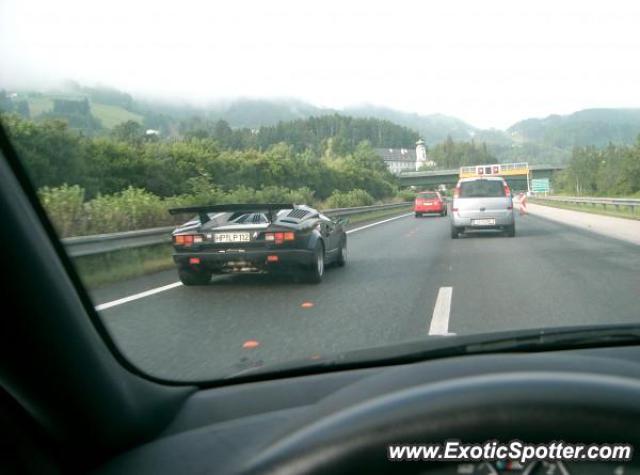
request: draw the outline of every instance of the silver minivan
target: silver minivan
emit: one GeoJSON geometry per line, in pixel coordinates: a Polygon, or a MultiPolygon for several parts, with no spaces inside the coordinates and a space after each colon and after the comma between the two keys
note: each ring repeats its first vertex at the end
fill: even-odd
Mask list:
{"type": "Polygon", "coordinates": [[[454,192],[450,216],[451,222],[451,238],[458,238],[459,234],[471,230],[494,229],[503,230],[510,237],[515,237],[515,225],[512,196],[507,183],[502,177],[477,177],[460,179],[454,192]]]}

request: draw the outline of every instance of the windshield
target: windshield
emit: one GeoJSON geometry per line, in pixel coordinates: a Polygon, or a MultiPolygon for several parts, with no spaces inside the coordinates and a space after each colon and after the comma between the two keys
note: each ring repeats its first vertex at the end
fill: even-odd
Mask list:
{"type": "Polygon", "coordinates": [[[505,197],[505,192],[504,185],[501,181],[491,180],[476,180],[474,181],[462,182],[459,187],[460,191],[460,198],[491,197],[505,197]]]}
{"type": "Polygon", "coordinates": [[[147,374],[169,381],[213,381],[285,365],[299,367],[330,361],[348,362],[356,352],[375,350],[378,361],[406,344],[430,349],[476,337],[487,341],[503,332],[551,332],[555,329],[640,323],[640,69],[639,2],[506,2],[498,1],[323,3],[321,7],[298,1],[180,2],[168,6],[156,2],[6,1],[0,4],[0,118],[50,220],[114,346],[127,360],[147,374]]]}

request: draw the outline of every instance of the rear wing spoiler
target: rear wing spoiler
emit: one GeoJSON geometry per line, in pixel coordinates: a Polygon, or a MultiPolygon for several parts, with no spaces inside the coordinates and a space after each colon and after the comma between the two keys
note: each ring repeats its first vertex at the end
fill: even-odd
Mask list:
{"type": "Polygon", "coordinates": [[[210,219],[208,214],[214,212],[267,212],[269,215],[269,220],[273,221],[274,212],[283,209],[293,209],[296,205],[289,203],[263,203],[261,204],[238,204],[212,205],[189,207],[175,208],[169,209],[169,213],[173,215],[185,213],[193,214],[197,214],[202,224],[207,223],[210,219]]]}

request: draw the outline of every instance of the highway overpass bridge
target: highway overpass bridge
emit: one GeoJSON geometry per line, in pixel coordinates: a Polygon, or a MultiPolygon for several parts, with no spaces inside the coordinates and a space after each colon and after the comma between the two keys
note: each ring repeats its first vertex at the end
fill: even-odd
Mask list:
{"type": "MultiPolygon", "coordinates": [[[[449,170],[442,170],[411,172],[405,172],[399,175],[399,182],[402,187],[414,186],[418,188],[434,188],[440,185],[445,185],[449,188],[456,184],[460,175],[460,169],[453,169],[449,170]]],[[[558,165],[531,165],[528,167],[529,179],[551,178],[553,173],[567,167],[558,165]]],[[[513,174],[503,175],[513,190],[527,190],[527,175],[526,171],[519,171],[515,170],[513,174]]]]}

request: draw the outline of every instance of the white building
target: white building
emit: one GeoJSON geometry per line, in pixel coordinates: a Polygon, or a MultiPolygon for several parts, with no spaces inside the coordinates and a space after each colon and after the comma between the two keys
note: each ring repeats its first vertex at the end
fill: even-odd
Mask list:
{"type": "Polygon", "coordinates": [[[384,161],[391,173],[398,174],[409,171],[417,171],[424,166],[435,166],[435,162],[428,159],[425,142],[421,139],[416,142],[416,149],[400,148],[379,148],[375,150],[384,161]]]}
{"type": "Polygon", "coordinates": [[[420,138],[416,143],[416,156],[415,171],[417,171],[424,166],[427,162],[427,155],[425,142],[420,138]]]}

